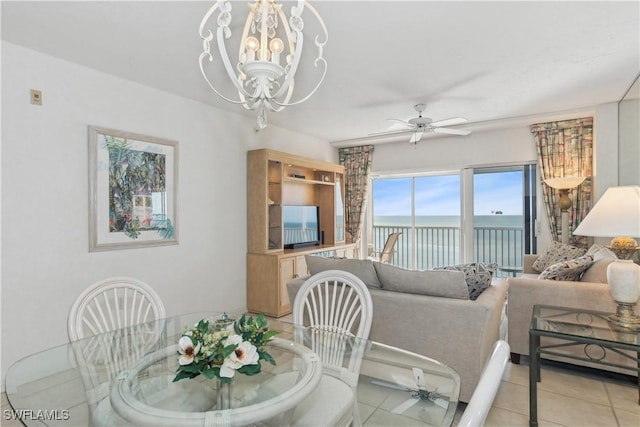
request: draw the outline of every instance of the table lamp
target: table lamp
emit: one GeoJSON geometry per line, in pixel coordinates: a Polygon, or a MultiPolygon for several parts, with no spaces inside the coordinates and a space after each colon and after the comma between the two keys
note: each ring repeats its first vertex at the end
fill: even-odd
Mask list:
{"type": "Polygon", "coordinates": [[[606,191],[575,230],[574,234],[579,235],[601,237],[614,237],[609,248],[615,253],[618,259],[607,267],[607,278],[612,296],[618,305],[616,312],[608,317],[609,323],[615,328],[627,331],[640,331],[640,319],[633,310],[640,296],[640,266],[636,265],[630,258],[639,248],[634,238],[640,237],[640,186],[630,186],[610,187],[606,191]]]}
{"type": "Polygon", "coordinates": [[[568,192],[569,190],[578,186],[585,180],[585,177],[578,177],[569,176],[565,177],[548,178],[543,181],[552,188],[558,190],[560,196],[558,200],[558,206],[561,211],[561,228],[562,232],[561,239],[562,243],[568,244],[569,240],[569,219],[568,209],[572,206],[572,201],[568,196],[568,192]]]}

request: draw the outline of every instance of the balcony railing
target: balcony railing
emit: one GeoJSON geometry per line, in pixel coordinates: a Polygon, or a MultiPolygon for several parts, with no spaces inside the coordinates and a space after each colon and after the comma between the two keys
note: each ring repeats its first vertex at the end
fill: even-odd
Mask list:
{"type": "MultiPolygon", "coordinates": [[[[381,250],[389,234],[396,232],[402,233],[396,245],[392,264],[403,267],[424,270],[450,265],[459,264],[461,251],[460,242],[461,229],[457,227],[443,227],[417,226],[413,228],[406,226],[373,226],[373,245],[376,250],[381,250]],[[414,243],[415,245],[415,266],[414,263],[414,243]]],[[[473,234],[474,262],[495,263],[499,266],[522,267],[523,241],[524,235],[523,228],[513,227],[476,227],[473,234]]],[[[496,275],[500,277],[504,277],[510,274],[499,270],[496,275]]]]}

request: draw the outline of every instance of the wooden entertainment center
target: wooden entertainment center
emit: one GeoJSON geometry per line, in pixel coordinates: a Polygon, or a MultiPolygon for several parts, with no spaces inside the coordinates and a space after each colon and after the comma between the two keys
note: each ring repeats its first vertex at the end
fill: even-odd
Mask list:
{"type": "Polygon", "coordinates": [[[344,166],[267,149],[248,151],[247,165],[248,181],[247,203],[248,207],[247,216],[248,251],[247,260],[247,307],[250,312],[262,312],[271,316],[278,317],[291,313],[291,308],[286,289],[286,281],[308,274],[304,255],[332,256],[354,258],[355,244],[345,244],[344,213],[344,166]],[[285,231],[283,219],[283,206],[318,206],[320,244],[285,250],[285,231]]]}

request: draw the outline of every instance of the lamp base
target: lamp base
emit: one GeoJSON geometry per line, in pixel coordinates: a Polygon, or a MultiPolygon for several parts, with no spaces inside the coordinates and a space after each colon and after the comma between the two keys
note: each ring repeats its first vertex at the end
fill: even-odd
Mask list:
{"type": "Polygon", "coordinates": [[[625,303],[617,302],[618,306],[615,314],[609,315],[607,319],[611,326],[616,330],[624,332],[635,332],[640,331],[640,317],[636,316],[634,311],[635,303],[625,303]]]}

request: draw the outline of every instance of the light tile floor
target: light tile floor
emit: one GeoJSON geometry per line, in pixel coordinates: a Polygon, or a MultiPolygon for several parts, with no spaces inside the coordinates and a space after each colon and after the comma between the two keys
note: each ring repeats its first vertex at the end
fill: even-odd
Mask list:
{"type": "MultiPolygon", "coordinates": [[[[582,426],[586,427],[605,426],[623,426],[636,427],[640,426],[640,406],[638,402],[638,386],[629,377],[609,375],[593,370],[574,369],[570,366],[543,362],[541,373],[541,381],[538,385],[538,419],[540,427],[551,426],[582,426]]],[[[527,363],[524,359],[519,365],[509,363],[499,390],[486,422],[486,426],[528,426],[529,404],[529,371],[527,363]]],[[[456,425],[465,405],[461,404],[453,424],[456,425]]]]}
{"type": "MultiPolygon", "coordinates": [[[[539,401],[538,418],[540,427],[553,426],[623,426],[636,427],[640,426],[640,410],[637,385],[627,377],[613,377],[594,371],[575,370],[565,366],[542,363],[542,380],[538,386],[538,397],[539,401]]],[[[528,366],[525,359],[521,365],[508,364],[502,383],[486,422],[486,426],[528,426],[528,366]]],[[[19,421],[6,419],[7,411],[11,410],[4,392],[1,398],[2,415],[0,425],[9,427],[22,426],[19,421]]],[[[363,409],[361,413],[365,425],[385,425],[382,420],[367,419],[367,412],[363,409]]],[[[464,408],[464,404],[460,404],[454,422],[455,426],[464,408]]],[[[77,420],[87,417],[73,417],[77,420]]]]}
{"type": "MultiPolygon", "coordinates": [[[[582,426],[586,427],[605,426],[619,426],[640,427],[640,406],[638,402],[638,386],[629,377],[608,375],[595,370],[576,369],[566,365],[543,362],[541,373],[542,380],[538,386],[538,418],[540,427],[553,426],[582,426]]],[[[486,422],[486,426],[528,426],[529,403],[528,380],[528,365],[525,357],[521,365],[508,364],[502,383],[486,422]]],[[[1,393],[1,406],[0,425],[10,427],[23,425],[20,422],[9,418],[11,408],[5,393],[1,393]]],[[[375,419],[367,416],[368,412],[365,407],[361,407],[362,422],[366,425],[387,426],[382,419],[375,419]]],[[[86,404],[73,403],[74,420],[86,419],[86,404]]],[[[466,405],[460,404],[453,424],[456,425],[466,405]]]]}

